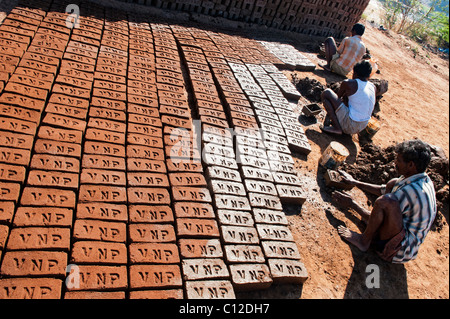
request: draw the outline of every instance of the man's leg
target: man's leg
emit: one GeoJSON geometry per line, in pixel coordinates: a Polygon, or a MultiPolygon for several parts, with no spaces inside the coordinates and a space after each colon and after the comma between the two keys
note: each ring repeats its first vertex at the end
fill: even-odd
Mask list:
{"type": "Polygon", "coordinates": [[[403,217],[398,200],[392,193],[381,197],[376,201],[369,219],[366,230],[362,235],[351,231],[348,228],[341,226],[337,229],[342,238],[354,245],[362,251],[367,252],[374,238],[384,241],[392,239],[400,233],[403,229],[403,217]]]}
{"type": "Polygon", "coordinates": [[[330,71],[331,71],[331,67],[330,64],[333,58],[333,57],[337,52],[337,46],[335,41],[334,38],[330,37],[325,42],[325,52],[327,64],[325,65],[321,65],[321,67],[322,67],[330,71]]]}
{"type": "Polygon", "coordinates": [[[323,130],[328,133],[336,134],[340,135],[343,134],[342,128],[337,117],[336,112],[342,104],[342,101],[334,91],[330,89],[328,89],[323,92],[322,97],[323,104],[332,123],[332,126],[328,127],[324,126],[323,130]]]}

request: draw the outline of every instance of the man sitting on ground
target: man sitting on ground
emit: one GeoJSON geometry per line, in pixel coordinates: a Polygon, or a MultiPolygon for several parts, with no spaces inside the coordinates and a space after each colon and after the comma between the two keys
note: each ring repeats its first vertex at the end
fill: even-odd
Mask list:
{"type": "Polygon", "coordinates": [[[342,135],[343,133],[351,135],[361,133],[367,126],[374,110],[376,102],[377,91],[376,87],[373,83],[369,82],[369,78],[372,72],[372,67],[369,61],[361,61],[355,65],[354,70],[353,80],[346,80],[342,82],[339,92],[336,94],[333,90],[329,89],[325,90],[322,95],[323,104],[327,112],[327,117],[331,119],[332,125],[327,127],[320,127],[324,132],[332,134],[342,135]]]}
{"type": "Polygon", "coordinates": [[[352,30],[352,37],[348,37],[344,39],[338,49],[335,40],[331,37],[325,41],[325,52],[327,61],[327,65],[320,65],[323,69],[336,73],[345,77],[351,72],[356,63],[360,62],[366,53],[366,46],[362,41],[362,37],[365,32],[365,26],[361,24],[356,24],[352,30]]]}
{"type": "Polygon", "coordinates": [[[436,195],[433,183],[426,171],[431,159],[431,151],[428,145],[418,139],[399,144],[396,149],[397,157],[395,162],[396,170],[402,177],[392,180],[386,185],[378,186],[357,181],[350,175],[341,171],[345,182],[356,186],[363,190],[379,196],[371,212],[368,211],[353,200],[352,196],[339,192],[335,192],[332,197],[340,206],[351,208],[357,212],[368,225],[363,235],[350,231],[347,227],[339,226],[338,231],[341,237],[364,252],[368,251],[372,243],[377,252],[384,261],[395,263],[405,263],[417,258],[419,247],[424,241],[432,226],[437,214],[436,195]]]}

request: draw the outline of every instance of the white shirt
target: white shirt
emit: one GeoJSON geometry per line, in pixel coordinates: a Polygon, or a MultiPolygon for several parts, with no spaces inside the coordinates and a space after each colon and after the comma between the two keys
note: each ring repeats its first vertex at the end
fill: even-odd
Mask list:
{"type": "Polygon", "coordinates": [[[368,81],[366,82],[357,79],[358,87],[358,91],[353,95],[349,97],[349,103],[350,117],[353,121],[358,122],[368,122],[371,118],[375,107],[376,101],[376,88],[374,84],[368,81]]]}

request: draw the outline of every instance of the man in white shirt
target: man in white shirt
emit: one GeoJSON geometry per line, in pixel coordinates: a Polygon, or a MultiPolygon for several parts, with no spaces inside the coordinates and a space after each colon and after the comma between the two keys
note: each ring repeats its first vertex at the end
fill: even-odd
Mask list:
{"type": "Polygon", "coordinates": [[[332,126],[321,126],[322,131],[331,134],[342,135],[343,133],[351,135],[358,134],[364,130],[367,126],[374,110],[376,102],[377,90],[375,85],[368,81],[372,72],[372,65],[367,61],[361,61],[355,65],[353,80],[346,80],[342,82],[339,92],[336,94],[333,90],[329,89],[325,90],[322,95],[322,100],[328,116],[331,120],[332,126]]]}

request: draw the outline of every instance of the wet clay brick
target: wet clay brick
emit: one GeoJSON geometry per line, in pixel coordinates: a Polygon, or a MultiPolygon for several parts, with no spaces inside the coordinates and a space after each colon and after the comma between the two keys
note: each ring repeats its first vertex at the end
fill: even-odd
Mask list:
{"type": "Polygon", "coordinates": [[[0,279],[0,299],[60,299],[61,297],[62,280],[47,278],[13,278],[11,279],[0,279]]]}
{"type": "Polygon", "coordinates": [[[176,237],[174,227],[171,225],[147,224],[130,224],[129,227],[129,239],[131,242],[142,243],[173,243],[176,241],[176,237]]]}
{"type": "Polygon", "coordinates": [[[244,245],[224,245],[226,260],[229,263],[265,263],[265,257],[262,250],[260,246],[244,245]]]}
{"type": "Polygon", "coordinates": [[[296,244],[295,243],[279,241],[262,241],[262,247],[266,258],[292,259],[296,260],[300,260],[301,257],[296,244]]]}
{"type": "Polygon", "coordinates": [[[45,206],[67,208],[75,208],[76,198],[75,193],[72,191],[58,189],[26,187],[23,191],[21,200],[21,204],[25,206],[45,206]]]}
{"type": "Polygon", "coordinates": [[[214,196],[215,200],[215,204],[217,209],[233,210],[246,211],[250,211],[251,209],[249,201],[246,197],[242,196],[238,196],[222,195],[215,194],[214,196]]]}
{"type": "Polygon", "coordinates": [[[239,171],[231,169],[215,166],[211,166],[206,169],[207,176],[211,179],[223,180],[227,181],[238,182],[242,182],[242,179],[240,174],[239,171]]]}
{"type": "Polygon", "coordinates": [[[159,224],[172,223],[174,220],[174,216],[171,207],[167,206],[161,206],[139,205],[134,205],[129,207],[129,218],[131,223],[138,223],[159,224]]]}
{"type": "Polygon", "coordinates": [[[31,161],[30,167],[34,169],[40,170],[59,171],[71,173],[79,173],[80,169],[80,160],[75,158],[42,154],[35,154],[31,161]]]}
{"type": "Polygon", "coordinates": [[[100,169],[126,171],[126,166],[125,159],[117,157],[104,156],[98,155],[92,155],[84,154],[82,164],[83,168],[100,169]]]}
{"type": "Polygon", "coordinates": [[[268,263],[274,283],[285,284],[303,284],[307,280],[309,276],[307,270],[305,266],[302,262],[296,260],[274,259],[269,259],[268,263]]]}
{"type": "Polygon", "coordinates": [[[149,188],[129,187],[128,190],[128,202],[135,204],[148,204],[165,205],[171,203],[171,198],[169,193],[167,189],[161,188],[149,188]]]}
{"type": "Polygon", "coordinates": [[[183,276],[184,280],[189,280],[226,279],[230,276],[228,269],[226,265],[222,259],[188,259],[182,261],[182,266],[183,276]]]}
{"type": "Polygon", "coordinates": [[[77,206],[77,211],[76,216],[80,219],[91,219],[109,221],[118,221],[123,222],[128,221],[128,211],[126,205],[122,205],[102,203],[79,203],[77,206]]]}
{"type": "Polygon", "coordinates": [[[129,246],[130,263],[135,264],[176,264],[180,262],[180,258],[178,250],[178,246],[174,244],[166,244],[144,243],[134,243],[129,246]]]}
{"type": "Polygon", "coordinates": [[[224,210],[218,210],[217,212],[218,220],[220,224],[221,225],[232,226],[249,227],[253,227],[254,225],[254,221],[251,213],[247,212],[234,211],[224,210]]]}
{"type": "Polygon", "coordinates": [[[234,299],[236,298],[234,290],[232,285],[230,281],[210,280],[212,281],[186,281],[186,289],[187,299],[201,299],[205,300],[218,299],[234,299]]]}
{"type": "Polygon", "coordinates": [[[61,277],[66,274],[67,258],[67,253],[61,252],[35,251],[25,251],[15,252],[14,251],[5,253],[0,273],[5,276],[25,277],[26,276],[57,276],[61,277]]]}
{"type": "Polygon", "coordinates": [[[211,180],[210,182],[213,194],[226,194],[234,196],[245,196],[248,194],[247,193],[243,184],[234,182],[218,180],[211,180]]]}
{"type": "Polygon", "coordinates": [[[97,240],[109,242],[126,242],[127,235],[126,232],[126,223],[114,222],[110,222],[91,220],[77,220],[74,225],[74,229],[73,238],[77,240],[97,240]]]}
{"type": "Polygon", "coordinates": [[[181,288],[182,284],[182,278],[180,268],[178,265],[134,265],[130,267],[130,289],[151,288],[181,288]]]}
{"type": "Polygon", "coordinates": [[[295,240],[294,239],[290,230],[287,226],[270,225],[264,224],[258,224],[256,227],[261,240],[276,241],[285,241],[292,242],[295,240]]]}
{"type": "Polygon", "coordinates": [[[249,193],[249,195],[250,205],[254,208],[265,208],[275,210],[281,210],[283,209],[282,204],[279,197],[277,196],[273,196],[265,194],[249,193]]]}
{"type": "MultiPolygon", "coordinates": [[[[77,266],[77,271],[79,275],[79,286],[74,284],[68,286],[68,291],[85,290],[103,290],[101,291],[108,290],[127,289],[128,285],[127,271],[127,267],[123,266],[118,267],[112,266],[77,266]]],[[[69,274],[68,280],[70,280],[70,276],[69,274]]]]}
{"type": "Polygon", "coordinates": [[[127,265],[127,249],[125,244],[119,243],[112,243],[96,241],[80,241],[75,243],[74,243],[72,251],[71,262],[77,264],[102,264],[127,265]]]}
{"type": "Polygon", "coordinates": [[[287,219],[285,213],[281,211],[270,210],[266,209],[254,209],[253,212],[256,223],[263,224],[267,224],[282,225],[286,226],[289,224],[287,219]]]}
{"type": "Polygon", "coordinates": [[[173,187],[172,189],[174,201],[183,201],[204,202],[208,203],[212,202],[211,194],[210,193],[209,189],[205,188],[185,187],[173,187]]]}
{"type": "Polygon", "coordinates": [[[178,218],[176,222],[177,224],[177,233],[180,238],[216,238],[220,237],[220,234],[217,222],[215,220],[205,219],[192,219],[178,218]]]}
{"type": "Polygon", "coordinates": [[[29,173],[27,184],[29,186],[39,186],[37,187],[45,186],[63,188],[78,189],[79,181],[79,175],[77,174],[58,172],[32,170],[29,173]]]}
{"type": "Polygon", "coordinates": [[[61,250],[68,251],[70,248],[70,242],[71,236],[69,228],[51,228],[28,227],[24,228],[12,228],[7,246],[7,250],[61,250]]]}
{"type": "Polygon", "coordinates": [[[236,265],[231,265],[230,268],[231,278],[234,288],[239,291],[250,290],[261,290],[268,289],[273,283],[268,266],[264,264],[240,264],[236,265]]]}
{"type": "Polygon", "coordinates": [[[79,193],[79,202],[100,202],[119,203],[123,203],[127,202],[126,188],[124,187],[101,186],[95,185],[81,185],[79,193]]]}
{"type": "Polygon", "coordinates": [[[0,164],[0,181],[13,182],[18,182],[23,183],[25,178],[26,169],[24,166],[20,166],[5,164],[0,164]]]}
{"type": "Polygon", "coordinates": [[[15,215],[14,222],[14,226],[19,227],[29,226],[50,227],[71,227],[73,222],[72,220],[73,216],[73,210],[71,209],[59,208],[51,207],[19,207],[15,215]]]}
{"type": "Polygon", "coordinates": [[[213,219],[215,218],[215,214],[212,206],[209,204],[194,202],[176,202],[175,205],[175,214],[177,218],[200,218],[213,219]]]}
{"type": "Polygon", "coordinates": [[[129,173],[127,174],[128,180],[128,186],[147,187],[145,186],[154,187],[169,187],[169,181],[167,175],[163,174],[145,173],[139,172],[141,173],[129,173]]]}
{"type": "Polygon", "coordinates": [[[259,244],[259,238],[255,227],[250,227],[226,226],[221,226],[222,235],[222,239],[224,243],[229,244],[249,244],[247,245],[259,244]]]}

